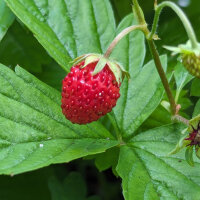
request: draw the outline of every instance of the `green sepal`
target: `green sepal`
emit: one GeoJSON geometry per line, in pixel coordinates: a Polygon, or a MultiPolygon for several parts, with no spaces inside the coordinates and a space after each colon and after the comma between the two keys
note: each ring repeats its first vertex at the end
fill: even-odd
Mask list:
{"type": "Polygon", "coordinates": [[[96,66],[92,74],[93,76],[100,72],[105,66],[107,64],[108,60],[109,59],[107,59],[102,56],[103,57],[100,57],[99,61],[96,66]]]}
{"type": "Polygon", "coordinates": [[[122,81],[122,72],[118,65],[117,64],[112,62],[109,62],[107,63],[110,69],[113,73],[115,77],[118,84],[120,84],[122,81]]]}
{"type": "Polygon", "coordinates": [[[198,48],[194,49],[193,49],[190,41],[189,40],[186,44],[182,44],[177,46],[178,47],[166,46],[162,46],[166,49],[170,51],[172,51],[172,55],[181,54],[195,54],[196,56],[200,56],[200,45],[199,43],[198,48]]]}
{"type": "Polygon", "coordinates": [[[80,67],[83,68],[87,66],[87,65],[91,63],[98,62],[92,74],[93,76],[97,74],[107,65],[113,73],[115,77],[118,84],[119,84],[123,81],[124,77],[128,77],[126,78],[130,79],[130,74],[125,70],[121,64],[117,62],[104,57],[103,55],[98,54],[94,54],[90,53],[92,54],[85,54],[81,56],[78,57],[72,61],[73,65],[75,65],[79,63],[84,60],[85,60],[84,66],[80,67]]]}
{"type": "Polygon", "coordinates": [[[166,109],[170,114],[171,112],[171,107],[169,102],[164,100],[161,102],[161,106],[166,109]]]}
{"type": "Polygon", "coordinates": [[[102,56],[99,61],[95,68],[95,69],[92,75],[95,75],[101,71],[105,66],[107,64],[110,69],[113,73],[115,77],[118,84],[119,84],[123,81],[124,77],[130,78],[130,74],[126,71],[124,69],[122,65],[117,62],[106,58],[102,56]]]}
{"type": "Polygon", "coordinates": [[[85,54],[83,55],[82,55],[76,58],[69,63],[73,63],[71,64],[75,65],[79,63],[85,59],[89,56],[89,54],[85,54]]]}
{"type": "Polygon", "coordinates": [[[131,78],[129,72],[124,69],[123,65],[118,62],[117,63],[117,64],[121,70],[122,72],[122,81],[126,76],[128,80],[131,78]]]}
{"type": "Polygon", "coordinates": [[[88,55],[85,59],[85,63],[84,66],[80,67],[82,68],[86,67],[88,64],[96,62],[101,58],[101,55],[99,54],[92,54],[88,55]]]}
{"type": "Polygon", "coordinates": [[[188,146],[185,152],[185,158],[187,162],[190,166],[194,166],[193,155],[193,146],[188,146]]]}
{"type": "Polygon", "coordinates": [[[200,159],[200,147],[196,145],[195,148],[195,152],[198,159],[200,159]]]}
{"type": "Polygon", "coordinates": [[[176,54],[180,53],[180,48],[171,46],[168,46],[164,45],[163,48],[168,49],[166,50],[172,51],[172,55],[176,55],[176,54]]]}
{"type": "Polygon", "coordinates": [[[193,127],[197,129],[198,125],[200,121],[200,115],[199,115],[195,117],[190,120],[189,123],[188,131],[191,132],[193,131],[193,127]]]}

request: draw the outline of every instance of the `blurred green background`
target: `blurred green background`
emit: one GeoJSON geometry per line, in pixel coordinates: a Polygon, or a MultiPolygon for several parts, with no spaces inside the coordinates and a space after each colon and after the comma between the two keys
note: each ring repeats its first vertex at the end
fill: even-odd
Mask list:
{"type": "MultiPolygon", "coordinates": [[[[113,174],[111,169],[100,173],[96,168],[93,160],[77,160],[68,164],[51,166],[46,168],[12,177],[4,176],[0,176],[0,200],[29,200],[33,199],[42,200],[100,200],[116,200],[123,199],[121,193],[121,182],[113,174]]],[[[13,68],[18,64],[26,69],[35,75],[40,79],[55,88],[59,90],[61,89],[61,82],[66,73],[53,61],[27,28],[16,19],[0,43],[0,62],[12,68],[13,68]]],[[[187,36],[181,23],[176,16],[170,9],[166,8],[162,13],[158,30],[161,41],[155,41],[161,54],[171,54],[161,47],[164,45],[171,45],[175,46],[181,43],[185,43],[187,40],[187,36]]],[[[191,21],[197,35],[198,39],[200,39],[200,4],[199,0],[174,0],[186,13],[191,21]]],[[[117,25],[126,15],[128,15],[131,11],[132,0],[110,0],[114,11],[117,25]]],[[[154,14],[153,6],[155,2],[152,0],[140,0],[141,7],[143,8],[149,27],[151,27],[154,14]]],[[[171,65],[170,66],[173,70],[173,62],[177,57],[172,57],[170,61],[171,65]]],[[[146,62],[151,59],[148,50],[147,52],[146,62]]],[[[102,121],[106,121],[105,117],[102,121]]]]}

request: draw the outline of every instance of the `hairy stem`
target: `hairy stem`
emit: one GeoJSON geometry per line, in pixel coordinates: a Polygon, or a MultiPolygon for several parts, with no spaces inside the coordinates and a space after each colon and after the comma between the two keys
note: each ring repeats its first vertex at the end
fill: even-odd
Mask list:
{"type": "Polygon", "coordinates": [[[104,55],[105,58],[108,58],[117,44],[118,44],[121,39],[131,32],[135,30],[139,30],[144,32],[145,28],[146,30],[146,25],[135,25],[128,27],[122,31],[122,32],[118,34],[109,46],[107,50],[104,55]]]}
{"type": "MultiPolygon", "coordinates": [[[[137,0],[133,0],[134,5],[133,7],[134,13],[136,16],[140,25],[145,25],[144,31],[143,32],[145,35],[147,39],[151,53],[155,63],[158,73],[160,77],[166,93],[168,97],[170,104],[172,115],[173,115],[177,114],[176,109],[176,104],[170,88],[168,81],[162,66],[158,52],[155,45],[153,41],[153,39],[154,33],[153,35],[150,39],[149,36],[150,33],[147,27],[147,26],[142,9],[141,8],[139,5],[137,0]]],[[[159,15],[158,16],[159,18],[159,15]]]]}
{"type": "Polygon", "coordinates": [[[179,115],[174,115],[172,118],[173,121],[177,121],[182,123],[188,126],[189,126],[189,120],[188,120],[185,118],[179,115]]]}
{"type": "Polygon", "coordinates": [[[169,100],[171,108],[172,114],[173,115],[177,114],[176,113],[176,104],[170,88],[168,81],[162,66],[159,55],[153,40],[148,40],[148,42],[152,56],[154,60],[156,67],[160,77],[165,90],[169,100]]]}
{"type": "Polygon", "coordinates": [[[137,0],[133,0],[133,10],[136,17],[138,21],[138,23],[142,25],[142,24],[146,24],[145,17],[144,19],[144,14],[137,0]]]}
{"type": "Polygon", "coordinates": [[[190,40],[193,48],[197,48],[198,46],[198,42],[194,31],[190,22],[184,12],[174,3],[169,1],[166,1],[158,5],[155,5],[155,15],[153,24],[151,33],[149,34],[148,39],[151,40],[152,40],[153,36],[155,35],[159,19],[159,17],[163,8],[168,7],[169,7],[178,15],[184,26],[190,40]]]}

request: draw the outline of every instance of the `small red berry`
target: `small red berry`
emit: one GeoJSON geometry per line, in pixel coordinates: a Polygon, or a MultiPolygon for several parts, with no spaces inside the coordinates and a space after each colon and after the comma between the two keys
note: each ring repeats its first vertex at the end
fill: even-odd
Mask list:
{"type": "Polygon", "coordinates": [[[104,115],[111,111],[114,106],[115,108],[117,100],[120,96],[119,89],[120,91],[120,83],[117,82],[115,77],[113,73],[107,64],[105,66],[102,70],[95,75],[92,74],[98,62],[98,61],[90,63],[85,66],[84,67],[85,61],[82,62],[72,67],[70,72],[64,79],[62,89],[62,106],[61,104],[62,111],[65,117],[73,123],[82,124],[86,124],[97,120],[104,115]]]}

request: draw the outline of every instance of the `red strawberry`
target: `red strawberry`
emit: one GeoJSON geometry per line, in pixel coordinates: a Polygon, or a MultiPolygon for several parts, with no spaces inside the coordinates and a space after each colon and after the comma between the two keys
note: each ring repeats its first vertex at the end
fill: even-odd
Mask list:
{"type": "Polygon", "coordinates": [[[62,111],[66,118],[72,122],[72,123],[83,124],[89,123],[97,120],[102,116],[106,114],[112,110],[112,108],[116,106],[117,101],[120,96],[119,90],[120,84],[116,79],[116,77],[113,72],[107,64],[105,64],[104,68],[95,75],[92,74],[97,64],[98,60],[95,60],[95,62],[91,62],[87,65],[86,59],[78,64],[72,67],[70,72],[63,81],[62,94],[62,111]]]}

